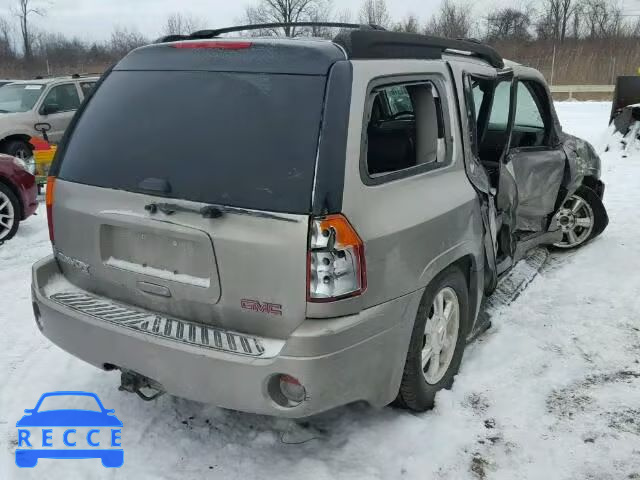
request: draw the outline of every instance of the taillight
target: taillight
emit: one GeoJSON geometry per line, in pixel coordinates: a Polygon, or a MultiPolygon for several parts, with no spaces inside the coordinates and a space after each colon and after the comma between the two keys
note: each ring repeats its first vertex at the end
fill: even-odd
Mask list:
{"type": "Polygon", "coordinates": [[[183,49],[219,49],[234,50],[247,49],[252,46],[252,42],[240,41],[189,41],[169,44],[172,48],[183,49]]]}
{"type": "Polygon", "coordinates": [[[53,208],[55,196],[55,185],[56,177],[50,175],[47,179],[45,199],[47,217],[49,236],[51,242],[54,243],[53,216],[53,208]]]}
{"type": "Polygon", "coordinates": [[[326,302],[361,294],[366,288],[366,269],[363,242],[346,218],[341,215],[331,215],[311,220],[310,231],[310,242],[308,256],[308,301],[315,302],[326,302]]]}

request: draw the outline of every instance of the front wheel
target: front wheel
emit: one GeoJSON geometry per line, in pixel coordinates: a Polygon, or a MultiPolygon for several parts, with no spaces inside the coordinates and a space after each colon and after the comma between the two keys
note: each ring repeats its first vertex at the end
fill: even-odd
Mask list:
{"type": "Polygon", "coordinates": [[[570,249],[579,247],[603,232],[608,223],[608,217],[603,204],[599,196],[591,189],[583,185],[572,195],[566,200],[560,209],[556,214],[554,220],[562,231],[563,235],[562,240],[553,246],[563,249],[570,249]]]}
{"type": "Polygon", "coordinates": [[[433,408],[436,394],[440,389],[450,389],[459,369],[465,346],[469,323],[468,289],[465,277],[457,267],[451,267],[438,275],[425,291],[415,321],[397,401],[402,406],[415,411],[423,411],[433,408]]]}
{"type": "Polygon", "coordinates": [[[32,156],[32,148],[28,142],[21,140],[11,140],[6,142],[5,149],[5,153],[11,156],[19,158],[25,160],[32,156]]]}

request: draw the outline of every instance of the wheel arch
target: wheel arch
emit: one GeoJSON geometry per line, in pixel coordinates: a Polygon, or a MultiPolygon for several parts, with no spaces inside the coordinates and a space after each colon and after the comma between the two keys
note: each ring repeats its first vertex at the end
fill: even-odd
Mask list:
{"type": "Polygon", "coordinates": [[[592,190],[602,199],[604,191],[604,185],[601,180],[600,180],[594,176],[585,176],[582,181],[582,186],[586,186],[592,190]]]}
{"type": "Polygon", "coordinates": [[[31,138],[31,136],[27,134],[19,133],[14,133],[16,134],[11,134],[6,136],[0,140],[0,151],[4,151],[6,144],[14,140],[22,141],[27,143],[28,145],[31,138]]]}
{"type": "Polygon", "coordinates": [[[484,292],[484,259],[479,252],[472,251],[470,242],[462,242],[440,256],[433,260],[425,270],[421,278],[421,284],[423,289],[427,287],[433,280],[449,268],[458,268],[464,276],[468,287],[469,305],[469,331],[473,331],[484,292]]]}

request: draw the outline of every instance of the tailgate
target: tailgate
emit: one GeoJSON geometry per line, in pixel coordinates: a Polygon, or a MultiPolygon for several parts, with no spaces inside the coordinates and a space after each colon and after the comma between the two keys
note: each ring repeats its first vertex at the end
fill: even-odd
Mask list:
{"type": "Polygon", "coordinates": [[[124,303],[183,319],[237,331],[285,339],[306,317],[306,272],[308,219],[307,215],[277,214],[225,213],[221,218],[205,218],[198,212],[205,204],[176,200],[169,200],[189,211],[151,213],[144,207],[153,203],[168,202],[166,198],[89,186],[57,180],[53,213],[56,255],[64,275],[81,288],[124,303]]]}

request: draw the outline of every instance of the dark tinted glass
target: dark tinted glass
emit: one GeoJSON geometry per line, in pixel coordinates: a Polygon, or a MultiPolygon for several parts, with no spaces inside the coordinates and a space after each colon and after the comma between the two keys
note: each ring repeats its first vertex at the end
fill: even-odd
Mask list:
{"type": "Polygon", "coordinates": [[[78,94],[75,84],[64,84],[52,88],[45,99],[43,104],[54,109],[52,110],[63,112],[68,111],[77,110],[80,104],[80,100],[78,94]]]}
{"type": "Polygon", "coordinates": [[[87,97],[91,92],[95,86],[95,82],[81,82],[80,85],[84,96],[87,97]]]}
{"type": "Polygon", "coordinates": [[[61,179],[108,188],[141,191],[140,183],[149,178],[165,180],[170,186],[169,197],[208,203],[292,213],[309,212],[326,77],[319,76],[209,72],[114,71],[98,89],[80,118],[68,142],[59,174],[61,179]]]}

